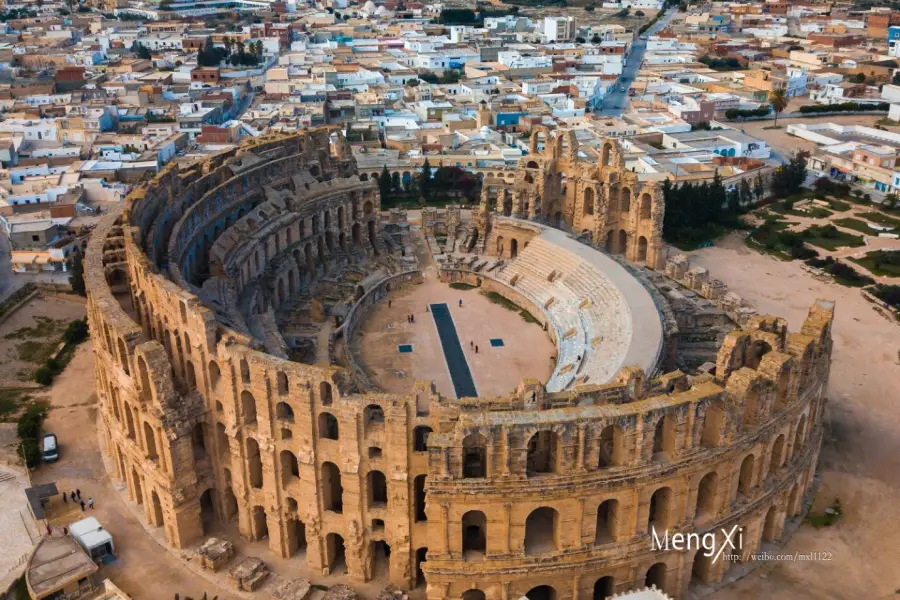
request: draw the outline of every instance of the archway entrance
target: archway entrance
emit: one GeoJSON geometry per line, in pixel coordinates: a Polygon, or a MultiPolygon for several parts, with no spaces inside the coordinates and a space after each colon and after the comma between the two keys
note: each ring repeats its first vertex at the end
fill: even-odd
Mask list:
{"type": "Polygon", "coordinates": [[[347,572],[346,563],[344,541],[340,535],[335,533],[331,533],[326,536],[326,560],[330,574],[344,574],[347,572]]]}

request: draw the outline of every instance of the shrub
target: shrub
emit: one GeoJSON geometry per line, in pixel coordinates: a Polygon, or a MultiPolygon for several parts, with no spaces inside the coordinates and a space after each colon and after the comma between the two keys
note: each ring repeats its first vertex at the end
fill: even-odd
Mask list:
{"type": "Polygon", "coordinates": [[[876,284],[871,291],[873,295],[893,307],[900,309],[900,285],[876,284]]]}
{"type": "Polygon", "coordinates": [[[82,342],[88,338],[88,327],[86,319],[75,320],[70,323],[63,335],[64,341],[68,344],[74,345],[82,342]]]}
{"type": "Polygon", "coordinates": [[[33,377],[36,382],[41,385],[46,386],[51,384],[54,378],[54,373],[52,369],[46,366],[40,366],[34,373],[33,377]]]}
{"type": "Polygon", "coordinates": [[[872,111],[887,111],[889,108],[889,103],[870,104],[853,102],[843,102],[845,103],[826,105],[808,105],[799,107],[799,112],[806,114],[820,113],[839,112],[872,111]]]}
{"type": "Polygon", "coordinates": [[[40,464],[41,455],[39,442],[42,422],[46,415],[47,409],[46,404],[36,402],[29,405],[19,418],[17,425],[17,433],[20,439],[19,451],[29,468],[34,468],[40,464]]]}

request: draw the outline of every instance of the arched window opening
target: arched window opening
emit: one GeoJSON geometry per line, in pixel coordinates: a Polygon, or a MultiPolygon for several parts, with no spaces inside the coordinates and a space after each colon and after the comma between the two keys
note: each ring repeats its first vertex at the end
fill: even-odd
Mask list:
{"type": "Polygon", "coordinates": [[[555,589],[553,587],[546,585],[542,585],[531,589],[526,595],[527,600],[556,600],[557,596],[555,589]]]}
{"type": "Polygon", "coordinates": [[[279,395],[286,395],[288,392],[288,379],[287,375],[283,372],[277,372],[277,387],[279,395]]]}
{"type": "Polygon", "coordinates": [[[706,551],[700,550],[695,553],[692,565],[690,585],[694,586],[699,585],[703,585],[710,582],[710,577],[711,557],[706,556],[706,551]]]}
{"type": "Polygon", "coordinates": [[[374,579],[386,578],[390,572],[390,556],[391,550],[389,545],[384,540],[372,541],[370,545],[371,565],[370,571],[374,579]]]}
{"type": "Polygon", "coordinates": [[[248,425],[255,425],[257,422],[256,404],[254,396],[248,391],[245,390],[241,392],[241,404],[244,423],[248,425]]]}
{"type": "Polygon", "coordinates": [[[657,421],[654,435],[652,460],[657,461],[670,461],[674,457],[675,441],[675,420],[671,415],[666,415],[657,421]]]}
{"type": "Polygon", "coordinates": [[[414,428],[414,452],[425,452],[428,450],[427,443],[428,436],[432,433],[432,429],[427,426],[418,426],[414,428]]]}
{"type": "Polygon", "coordinates": [[[716,500],[718,483],[718,474],[715,472],[710,472],[702,478],[698,486],[695,513],[695,521],[704,522],[716,516],[717,512],[716,500]]]}
{"type": "Polygon", "coordinates": [[[211,388],[214,393],[218,392],[218,389],[221,378],[221,373],[220,369],[218,365],[215,361],[210,361],[208,364],[209,377],[211,388]]]}
{"type": "Polygon", "coordinates": [[[487,460],[486,455],[487,441],[485,437],[478,434],[469,434],[463,441],[463,478],[482,478],[487,476],[487,460]]]}
{"type": "Polygon", "coordinates": [[[599,443],[599,449],[598,468],[617,466],[621,466],[624,461],[624,435],[621,429],[615,425],[607,425],[601,432],[599,443]]]}
{"type": "Polygon", "coordinates": [[[374,433],[382,430],[384,423],[384,413],[382,408],[376,404],[370,404],[364,410],[364,424],[366,434],[374,433]]]}
{"type": "Polygon", "coordinates": [[[750,492],[753,487],[753,474],[755,463],[755,456],[752,454],[748,454],[741,463],[739,478],[738,493],[746,497],[750,495],[750,492]]]}
{"type": "Polygon", "coordinates": [[[388,500],[388,495],[386,478],[383,472],[374,470],[367,474],[368,508],[382,508],[386,507],[388,500]]]}
{"type": "Polygon", "coordinates": [[[330,383],[326,382],[321,382],[319,386],[319,393],[320,401],[323,406],[329,406],[333,403],[332,392],[332,387],[330,383]]]}
{"type": "MultiPolygon", "coordinates": [[[[422,548],[416,549],[415,564],[415,588],[421,588],[425,587],[426,583],[425,575],[423,569],[423,564],[427,559],[427,548],[422,548]]],[[[469,590],[463,593],[463,600],[467,600],[466,594],[469,590]]],[[[478,600],[486,600],[483,596],[478,600]]]]}
{"type": "Polygon", "coordinates": [[[797,456],[802,449],[803,444],[804,440],[806,420],[806,416],[804,414],[801,418],[795,433],[794,442],[792,450],[792,456],[797,456]]]}
{"type": "Polygon", "coordinates": [[[593,590],[593,600],[607,600],[615,594],[615,584],[613,576],[606,576],[600,578],[595,582],[593,590]]]}
{"type": "Polygon", "coordinates": [[[484,592],[480,590],[476,589],[470,589],[463,592],[462,596],[462,600],[486,600],[486,596],[484,592]]]}
{"type": "Polygon", "coordinates": [[[288,403],[282,401],[276,404],[276,418],[282,421],[293,423],[294,421],[294,411],[288,403]]]}
{"type": "Polygon", "coordinates": [[[584,216],[590,216],[594,214],[594,189],[589,187],[584,190],[583,211],[584,216]]]}
{"type": "Polygon", "coordinates": [[[226,459],[230,459],[230,444],[225,425],[219,421],[216,425],[216,433],[218,450],[221,458],[226,459]]]}
{"type": "Polygon", "coordinates": [[[283,450],[280,454],[281,474],[282,486],[284,487],[288,486],[291,482],[300,478],[299,465],[296,455],[289,450],[283,450]]]}
{"type": "Polygon", "coordinates": [[[785,436],[781,433],[776,440],[772,450],[768,472],[771,475],[775,474],[782,465],[783,461],[784,445],[785,436]]]}
{"type": "Polygon", "coordinates": [[[247,443],[247,454],[249,477],[251,487],[256,488],[262,488],[263,482],[261,454],[258,442],[253,438],[248,438],[247,443]]]}
{"type": "Polygon", "coordinates": [[[142,402],[149,402],[152,400],[153,394],[149,372],[146,362],[143,356],[138,358],[138,363],[140,378],[140,383],[141,387],[140,392],[142,402]]]}
{"type": "Polygon", "coordinates": [[[465,513],[462,519],[462,547],[463,555],[465,560],[470,560],[483,558],[486,548],[487,519],[484,513],[480,511],[470,511],[465,513]]]}
{"type": "Polygon", "coordinates": [[[703,428],[701,438],[701,445],[705,447],[716,447],[722,444],[723,431],[725,416],[725,410],[723,404],[718,401],[709,405],[705,414],[703,428]]]}
{"type": "Polygon", "coordinates": [[[654,587],[665,592],[667,580],[667,568],[665,563],[656,563],[648,569],[645,579],[645,587],[654,587]]]}
{"type": "Polygon", "coordinates": [[[260,540],[265,539],[268,535],[267,517],[264,507],[260,506],[254,506],[251,512],[252,520],[251,524],[252,530],[252,535],[255,540],[260,540]]]}
{"type": "Polygon", "coordinates": [[[526,521],[524,547],[526,554],[540,554],[559,550],[559,541],[558,524],[559,518],[558,513],[554,508],[542,507],[531,512],[526,521]]]}
{"type": "Polygon", "coordinates": [[[671,488],[664,487],[655,491],[651,498],[648,516],[648,533],[652,534],[655,531],[662,536],[669,526],[672,492],[671,488]]]}
{"type": "Polygon", "coordinates": [[[294,556],[300,554],[305,554],[307,548],[307,544],[305,524],[300,519],[292,518],[287,520],[288,550],[290,556],[294,556]]]}
{"type": "Polygon", "coordinates": [[[326,560],[328,568],[330,574],[345,574],[347,571],[345,553],[345,547],[343,537],[335,533],[331,533],[326,536],[326,560]]]}
{"type": "Polygon", "coordinates": [[[323,411],[319,416],[318,420],[319,434],[322,439],[339,440],[339,431],[338,422],[334,415],[323,411]]]}
{"type": "Polygon", "coordinates": [[[766,513],[762,534],[762,541],[765,542],[772,543],[776,541],[778,536],[776,519],[777,517],[777,509],[773,504],[766,513]]]}
{"type": "Polygon", "coordinates": [[[528,444],[527,457],[527,476],[534,476],[540,474],[557,473],[559,469],[559,462],[562,456],[560,435],[547,429],[536,433],[532,436],[528,444]]]}
{"type": "Polygon", "coordinates": [[[641,195],[640,206],[640,219],[647,219],[651,218],[652,199],[650,193],[645,193],[641,195]]]}
{"type": "Polygon", "coordinates": [[[153,429],[149,423],[144,422],[143,426],[144,432],[144,438],[147,456],[152,460],[156,460],[159,458],[157,453],[155,433],[153,429]]]}
{"type": "Polygon", "coordinates": [[[426,505],[426,490],[425,492],[426,475],[417,475],[414,480],[414,516],[415,522],[427,522],[426,505]]]}
{"type": "Polygon", "coordinates": [[[246,359],[241,359],[240,364],[240,368],[241,378],[244,383],[250,383],[250,374],[249,365],[246,359]]]}
{"type": "Polygon", "coordinates": [[[342,513],[342,496],[343,490],[341,482],[341,473],[337,466],[331,462],[325,462],[322,467],[322,488],[324,510],[331,511],[337,513],[342,513]]]}
{"type": "Polygon", "coordinates": [[[619,504],[617,500],[612,499],[602,502],[598,507],[596,516],[595,539],[595,545],[601,545],[615,541],[617,536],[619,504]]]}
{"type": "Polygon", "coordinates": [[[192,430],[192,442],[193,454],[195,461],[199,461],[203,460],[207,457],[206,436],[204,429],[204,425],[202,422],[195,424],[192,430]]]}

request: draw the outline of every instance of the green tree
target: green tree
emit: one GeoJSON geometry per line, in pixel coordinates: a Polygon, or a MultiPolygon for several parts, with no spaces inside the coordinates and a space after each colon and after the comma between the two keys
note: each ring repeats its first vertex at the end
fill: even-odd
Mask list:
{"type": "Polygon", "coordinates": [[[402,191],[401,177],[399,173],[395,171],[391,176],[391,189],[394,193],[398,193],[402,191]]]}
{"type": "Polygon", "coordinates": [[[750,183],[744,178],[742,178],[739,187],[739,192],[740,202],[741,206],[746,206],[752,203],[753,197],[753,193],[751,189],[750,183]]]}
{"type": "Polygon", "coordinates": [[[428,159],[426,156],[419,178],[419,187],[422,191],[422,195],[426,198],[430,196],[433,180],[431,167],[428,159]]]}
{"type": "Polygon", "coordinates": [[[598,44],[601,43],[601,39],[599,35],[600,34],[594,33],[591,38],[591,42],[594,44],[598,44]]]}
{"type": "Polygon", "coordinates": [[[765,192],[765,185],[761,173],[757,173],[753,185],[753,192],[758,202],[761,200],[765,192]]]}
{"type": "Polygon", "coordinates": [[[81,296],[86,296],[86,289],[84,277],[83,258],[80,252],[76,251],[70,262],[69,271],[69,282],[73,292],[81,296]]]}
{"type": "Polygon", "coordinates": [[[391,175],[385,164],[379,176],[378,181],[379,190],[381,195],[382,202],[389,198],[391,190],[391,175]]]}
{"type": "Polygon", "coordinates": [[[254,52],[259,62],[261,62],[263,58],[263,44],[261,40],[257,40],[254,44],[254,52]]]}
{"type": "Polygon", "coordinates": [[[769,93],[769,101],[775,114],[775,119],[774,124],[777,126],[778,115],[786,109],[790,99],[788,98],[784,89],[779,89],[769,93]]]}

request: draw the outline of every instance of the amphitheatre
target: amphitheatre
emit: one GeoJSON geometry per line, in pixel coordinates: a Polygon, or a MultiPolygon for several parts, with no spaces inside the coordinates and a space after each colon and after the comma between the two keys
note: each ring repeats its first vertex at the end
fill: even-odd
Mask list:
{"type": "Polygon", "coordinates": [[[798,525],[814,483],[831,358],[834,303],[819,299],[794,333],[780,317],[758,315],[722,283],[681,255],[667,256],[662,237],[664,206],[659,185],[627,167],[617,142],[605,139],[600,148],[579,148],[572,132],[537,131],[512,180],[487,178],[475,210],[423,208],[420,226],[411,226],[404,210],[382,211],[376,182],[360,173],[340,131],[324,129],[266,135],[187,167],[174,165],[136,187],[120,211],[107,215],[92,236],[85,263],[101,430],[113,478],[126,483],[129,497],[173,549],[197,549],[215,528],[232,527],[244,540],[267,540],[268,548],[313,582],[336,576],[352,586],[374,581],[422,591],[429,600],[585,600],[655,585],[675,598],[701,597],[754,567],[750,554],[778,547],[798,525]],[[652,549],[650,531],[713,533],[738,525],[743,532],[735,560],[711,561],[702,552],[652,549]]]}

